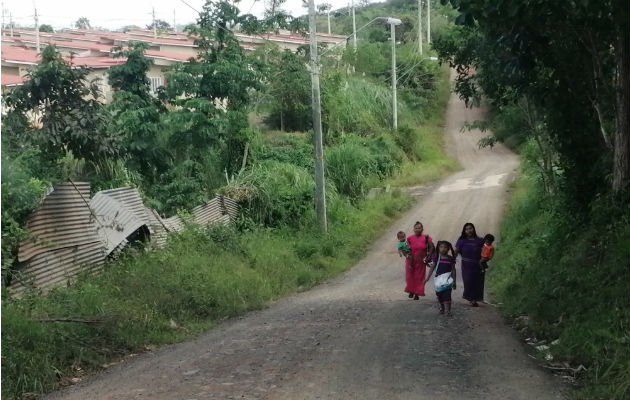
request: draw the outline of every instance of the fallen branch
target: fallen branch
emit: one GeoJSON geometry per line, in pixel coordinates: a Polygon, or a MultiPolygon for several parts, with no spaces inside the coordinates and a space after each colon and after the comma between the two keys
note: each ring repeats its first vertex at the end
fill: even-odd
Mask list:
{"type": "Polygon", "coordinates": [[[76,318],[68,317],[66,318],[42,318],[32,319],[33,321],[42,322],[64,322],[83,323],[87,324],[94,323],[102,323],[106,321],[104,319],[84,318],[76,318]]]}

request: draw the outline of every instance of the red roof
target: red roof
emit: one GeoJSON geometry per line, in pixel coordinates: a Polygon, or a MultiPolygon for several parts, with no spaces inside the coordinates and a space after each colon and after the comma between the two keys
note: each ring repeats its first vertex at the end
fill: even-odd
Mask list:
{"type": "MultiPolygon", "coordinates": [[[[2,44],[2,60],[8,62],[21,63],[35,65],[41,58],[34,49],[26,49],[21,47],[6,45],[2,44]]],[[[96,56],[76,57],[63,56],[64,60],[69,63],[76,66],[99,67],[109,67],[113,65],[118,65],[126,62],[126,58],[113,58],[106,56],[96,56]]]]}
{"type": "MultiPolygon", "coordinates": [[[[41,38],[40,43],[54,44],[59,47],[72,48],[72,49],[87,50],[106,51],[110,50],[114,46],[110,44],[90,43],[77,41],[73,41],[57,40],[46,38],[41,38]]],[[[13,40],[17,43],[36,43],[36,39],[26,38],[17,38],[13,40]]]]}
{"type": "Polygon", "coordinates": [[[86,57],[75,57],[71,59],[68,56],[63,58],[72,65],[78,66],[93,67],[97,68],[102,67],[110,67],[116,65],[124,64],[126,62],[126,58],[113,58],[106,56],[90,56],[86,57]]]}
{"type": "Polygon", "coordinates": [[[195,58],[197,55],[182,54],[184,53],[166,52],[146,49],[144,54],[149,57],[162,58],[175,61],[187,61],[191,58],[195,58]]]}
{"type": "Polygon", "coordinates": [[[3,86],[14,86],[21,85],[24,81],[28,80],[26,79],[28,78],[17,75],[3,73],[0,78],[2,87],[3,86]]]}
{"type": "Polygon", "coordinates": [[[2,52],[2,61],[10,61],[18,63],[36,64],[40,59],[35,50],[31,49],[26,49],[21,47],[6,45],[2,42],[1,54],[2,52]]]}

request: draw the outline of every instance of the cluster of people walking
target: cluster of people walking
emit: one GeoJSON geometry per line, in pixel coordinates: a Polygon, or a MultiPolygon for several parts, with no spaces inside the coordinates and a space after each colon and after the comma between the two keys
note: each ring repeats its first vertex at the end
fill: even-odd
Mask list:
{"type": "Polygon", "coordinates": [[[474,225],[469,222],[464,225],[460,236],[454,247],[449,241],[441,240],[434,245],[433,240],[428,234],[424,234],[424,228],[421,222],[415,222],[414,227],[414,233],[408,237],[403,231],[397,233],[399,255],[405,258],[405,291],[411,299],[417,300],[425,294],[425,284],[434,276],[434,288],[440,307],[440,314],[451,316],[452,290],[456,289],[456,260],[459,255],[461,259],[461,271],[464,288],[463,293],[463,298],[468,301],[472,307],[478,307],[480,302],[484,301],[484,289],[485,273],[488,266],[488,261],[494,256],[494,236],[489,234],[484,237],[478,236],[474,225]]]}

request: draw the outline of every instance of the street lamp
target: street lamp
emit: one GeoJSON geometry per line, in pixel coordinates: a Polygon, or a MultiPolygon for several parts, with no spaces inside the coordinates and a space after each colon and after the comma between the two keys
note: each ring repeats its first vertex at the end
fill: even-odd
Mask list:
{"type": "Polygon", "coordinates": [[[390,36],[392,51],[391,59],[392,71],[392,101],[393,111],[392,109],[393,117],[393,129],[397,131],[397,90],[396,67],[396,49],[395,26],[399,25],[403,22],[401,20],[396,18],[388,17],[386,19],[386,23],[390,24],[390,36]]]}

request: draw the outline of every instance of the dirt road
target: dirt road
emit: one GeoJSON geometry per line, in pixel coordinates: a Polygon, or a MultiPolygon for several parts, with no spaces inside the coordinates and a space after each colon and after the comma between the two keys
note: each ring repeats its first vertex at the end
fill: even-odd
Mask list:
{"type": "Polygon", "coordinates": [[[449,151],[459,159],[464,169],[425,191],[417,205],[370,247],[364,258],[350,271],[312,290],[279,301],[268,308],[227,322],[192,341],[167,347],[141,356],[62,392],[51,395],[49,399],[296,399],[432,399],[524,399],[563,399],[560,382],[535,365],[512,330],[505,326],[497,310],[491,304],[472,309],[461,298],[461,282],[454,294],[454,317],[439,316],[436,302],[428,284],[427,296],[419,301],[410,300],[403,293],[403,266],[395,251],[395,232],[401,229],[410,232],[414,221],[420,220],[435,239],[455,240],[465,222],[473,221],[480,233],[496,232],[506,197],[506,187],[517,166],[517,158],[502,146],[480,150],[475,145],[481,133],[459,133],[462,122],[479,118],[480,110],[468,110],[453,96],[448,109],[447,140],[449,151]]]}

